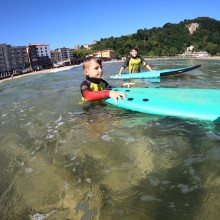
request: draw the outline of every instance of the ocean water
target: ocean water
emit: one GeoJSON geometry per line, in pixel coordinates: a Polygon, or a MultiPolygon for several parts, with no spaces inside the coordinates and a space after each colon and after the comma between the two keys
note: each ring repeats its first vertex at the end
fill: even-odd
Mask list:
{"type": "MultiPolygon", "coordinates": [[[[214,220],[220,218],[220,123],[216,123],[182,118],[143,114],[122,109],[103,103],[93,103],[85,105],[81,104],[80,84],[84,78],[82,67],[78,66],[69,70],[38,74],[0,83],[0,219],[5,220],[27,219],[38,220],[50,219],[57,220],[88,220],[92,219],[107,220],[156,220],[173,219],[214,220]]],[[[220,88],[220,60],[152,60],[148,63],[155,69],[179,68],[193,65],[202,64],[200,68],[183,74],[164,78],[158,81],[137,81],[135,86],[144,87],[211,88],[220,88]]],[[[119,86],[123,81],[109,80],[109,76],[118,72],[122,63],[103,63],[104,77],[111,85],[119,86]]]]}

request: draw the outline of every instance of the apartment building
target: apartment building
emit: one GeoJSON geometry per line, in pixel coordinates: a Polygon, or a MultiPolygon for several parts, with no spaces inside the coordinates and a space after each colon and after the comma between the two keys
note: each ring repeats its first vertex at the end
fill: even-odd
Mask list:
{"type": "Polygon", "coordinates": [[[73,49],[69,48],[62,47],[64,48],[59,48],[53,51],[51,51],[51,58],[53,63],[61,62],[67,60],[69,60],[73,58],[73,49]]]}
{"type": "Polygon", "coordinates": [[[72,49],[68,48],[63,48],[65,47],[61,48],[60,48],[62,60],[68,60],[72,58],[73,58],[73,53],[72,49]]]}
{"type": "Polygon", "coordinates": [[[26,47],[29,49],[30,53],[29,55],[32,55],[29,57],[45,57],[43,56],[47,57],[46,56],[50,58],[51,60],[51,53],[49,44],[30,44],[26,47]]]}
{"type": "Polygon", "coordinates": [[[51,57],[52,63],[57,63],[61,61],[62,61],[62,57],[61,52],[60,50],[52,50],[51,53],[51,57]]]}
{"type": "Polygon", "coordinates": [[[26,46],[13,46],[5,44],[0,44],[0,72],[9,72],[16,69],[20,69],[28,65],[29,61],[28,54],[26,48],[26,46]]]}
{"type": "Polygon", "coordinates": [[[28,54],[30,61],[31,66],[35,71],[35,69],[38,70],[44,68],[51,68],[52,66],[51,57],[51,53],[49,44],[29,44],[27,47],[28,54]]]}
{"type": "Polygon", "coordinates": [[[0,72],[5,72],[10,71],[9,56],[9,49],[10,45],[2,44],[0,44],[0,72]]]}

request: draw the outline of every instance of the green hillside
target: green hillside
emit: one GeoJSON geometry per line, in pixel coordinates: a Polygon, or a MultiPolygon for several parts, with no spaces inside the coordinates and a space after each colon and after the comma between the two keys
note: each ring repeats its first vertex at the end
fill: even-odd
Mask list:
{"type": "Polygon", "coordinates": [[[102,39],[92,46],[91,50],[102,50],[111,49],[116,51],[118,56],[125,56],[129,54],[129,49],[136,46],[139,50],[139,54],[146,56],[170,56],[178,54],[182,54],[190,45],[194,46],[194,51],[206,51],[213,55],[220,55],[220,21],[211,18],[205,17],[200,17],[190,20],[185,20],[177,24],[167,23],[162,27],[154,27],[150,29],[139,29],[136,33],[124,36],[118,37],[113,37],[102,39]],[[197,27],[195,31],[192,33],[189,32],[190,26],[193,30],[193,27],[197,27]]]}

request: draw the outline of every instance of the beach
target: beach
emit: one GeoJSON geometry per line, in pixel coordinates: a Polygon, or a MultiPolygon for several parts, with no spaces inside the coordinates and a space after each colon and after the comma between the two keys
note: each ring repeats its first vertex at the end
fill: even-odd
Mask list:
{"type": "Polygon", "coordinates": [[[40,71],[27,73],[21,75],[13,76],[13,78],[11,77],[4,79],[0,80],[0,83],[5,82],[3,81],[11,80],[27,76],[34,75],[42,73],[55,72],[66,70],[72,69],[73,68],[77,66],[78,66],[80,65],[76,65],[72,66],[67,66],[51,69],[45,69],[40,71]]]}
{"type": "MultiPolygon", "coordinates": [[[[5,79],[0,80],[0,83],[5,82],[3,81],[11,80],[27,76],[34,75],[42,73],[53,72],[57,72],[71,69],[78,66],[83,65],[81,64],[77,65],[67,66],[57,68],[41,70],[41,71],[27,73],[20,75],[12,77],[14,78],[10,77],[5,79]]],[[[204,60],[220,60],[220,56],[212,56],[214,57],[197,58],[191,58],[183,57],[185,58],[177,57],[151,57],[153,58],[148,57],[144,57],[145,60],[165,60],[182,59],[187,59],[204,60]]],[[[105,63],[120,62],[124,62],[121,60],[117,61],[112,61],[102,62],[105,63]]]]}
{"type": "MultiPolygon", "coordinates": [[[[12,77],[14,78],[11,77],[0,80],[0,83],[5,82],[3,81],[11,80],[27,76],[39,74],[44,73],[53,72],[57,72],[71,69],[82,65],[83,64],[78,64],[80,65],[74,65],[61,67],[57,68],[49,69],[39,70],[41,71],[27,73],[15,76],[12,77]]],[[[122,62],[123,61],[121,61],[109,61],[105,62],[102,63],[122,62]]]]}
{"type": "MultiPolygon", "coordinates": [[[[44,73],[53,72],[57,72],[71,69],[82,65],[83,64],[78,64],[80,65],[74,65],[61,67],[57,68],[49,69],[39,70],[41,71],[27,73],[15,76],[12,77],[14,78],[11,77],[0,80],[0,83],[5,82],[3,81],[11,80],[27,76],[39,74],[44,73]]],[[[105,62],[102,63],[122,62],[123,61],[121,61],[109,61],[105,62]]]]}

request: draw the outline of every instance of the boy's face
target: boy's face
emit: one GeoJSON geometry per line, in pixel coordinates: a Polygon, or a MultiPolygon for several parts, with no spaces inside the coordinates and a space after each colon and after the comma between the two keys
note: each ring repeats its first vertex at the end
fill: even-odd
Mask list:
{"type": "Polygon", "coordinates": [[[84,70],[84,73],[91,78],[101,79],[100,78],[102,77],[103,73],[102,66],[94,60],[90,60],[87,64],[84,70]]]}
{"type": "Polygon", "coordinates": [[[131,56],[136,57],[137,55],[137,51],[135,50],[131,50],[130,52],[131,56]]]}

